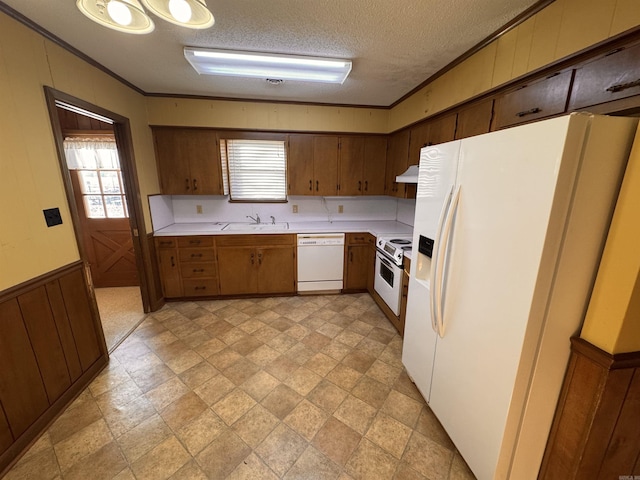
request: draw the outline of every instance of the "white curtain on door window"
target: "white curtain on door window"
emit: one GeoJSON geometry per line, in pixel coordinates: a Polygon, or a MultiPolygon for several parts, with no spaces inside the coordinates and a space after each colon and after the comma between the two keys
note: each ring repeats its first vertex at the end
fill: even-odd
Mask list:
{"type": "Polygon", "coordinates": [[[117,147],[114,139],[102,138],[66,138],[63,142],[68,169],[120,169],[117,147]]]}

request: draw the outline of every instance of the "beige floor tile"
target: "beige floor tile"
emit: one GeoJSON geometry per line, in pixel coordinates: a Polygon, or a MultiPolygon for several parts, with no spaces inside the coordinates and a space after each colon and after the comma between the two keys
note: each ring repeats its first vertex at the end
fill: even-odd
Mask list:
{"type": "Polygon", "coordinates": [[[227,478],[227,480],[278,480],[278,478],[270,468],[256,455],[252,453],[242,462],[235,469],[227,478]]]}
{"type": "Polygon", "coordinates": [[[391,387],[394,386],[397,379],[401,372],[401,368],[394,367],[386,363],[379,360],[376,360],[367,371],[366,375],[382,383],[391,387]]]}
{"type": "Polygon", "coordinates": [[[226,369],[232,366],[236,362],[243,358],[240,354],[233,350],[228,347],[208,357],[208,361],[216,368],[221,371],[226,369]]]}
{"type": "Polygon", "coordinates": [[[125,360],[121,360],[122,364],[126,370],[130,373],[140,370],[145,370],[150,368],[156,365],[163,365],[162,361],[154,352],[150,351],[148,353],[142,354],[138,356],[128,358],[125,360]]]}
{"type": "Polygon", "coordinates": [[[335,417],[362,435],[364,435],[372,422],[377,412],[378,411],[361,400],[349,394],[343,402],[334,413],[335,417]]]}
{"type": "Polygon", "coordinates": [[[303,343],[299,342],[283,354],[295,363],[301,366],[314,356],[316,352],[303,343]]]}
{"type": "Polygon", "coordinates": [[[110,442],[95,452],[85,457],[79,461],[65,473],[64,478],[70,480],[84,480],[88,479],[97,480],[110,480],[128,466],[127,462],[119,447],[116,442],[110,442]]]}
{"type": "Polygon", "coordinates": [[[53,448],[47,448],[26,458],[24,457],[18,461],[16,465],[3,477],[3,480],[18,480],[43,479],[52,479],[60,476],[60,471],[55,453],[53,448]]]}
{"type": "Polygon", "coordinates": [[[195,460],[196,459],[192,459],[186,463],[169,478],[171,480],[209,480],[205,474],[195,460]]]}
{"type": "Polygon", "coordinates": [[[404,453],[403,460],[419,473],[431,480],[446,480],[448,477],[453,458],[453,452],[437,443],[430,440],[419,433],[414,431],[404,453]]]}
{"type": "Polygon", "coordinates": [[[394,389],[423,404],[427,404],[426,403],[423,397],[409,377],[406,371],[407,370],[403,370],[398,377],[393,387],[394,389]]]}
{"type": "Polygon", "coordinates": [[[285,333],[281,333],[281,334],[273,338],[267,342],[267,344],[282,354],[298,343],[298,341],[285,333]]]}
{"type": "Polygon", "coordinates": [[[255,450],[258,455],[278,476],[282,477],[293,465],[307,447],[307,442],[295,432],[283,424],[279,424],[272,432],[255,450]]]}
{"type": "Polygon", "coordinates": [[[170,429],[159,415],[155,414],[128,432],[118,438],[117,441],[122,451],[129,462],[133,462],[165,440],[173,434],[170,429]]]}
{"type": "Polygon", "coordinates": [[[264,344],[265,343],[256,338],[252,336],[247,336],[234,343],[231,347],[232,349],[243,356],[245,356],[252,352],[264,344]]]}
{"type": "Polygon", "coordinates": [[[411,428],[414,428],[422,409],[422,404],[394,390],[392,390],[389,394],[381,410],[383,412],[398,420],[411,428]]]}
{"type": "Polygon", "coordinates": [[[191,389],[195,389],[219,373],[217,369],[204,360],[180,374],[179,377],[186,386],[191,389]]]}
{"type": "Polygon", "coordinates": [[[280,381],[268,373],[262,370],[259,371],[240,385],[240,388],[257,401],[261,400],[277,386],[280,384],[280,381]]]}
{"type": "Polygon", "coordinates": [[[281,354],[276,350],[267,345],[263,345],[247,355],[247,359],[251,361],[255,364],[261,367],[264,367],[270,363],[278,358],[281,354]]]}
{"type": "Polygon", "coordinates": [[[229,430],[226,430],[220,435],[203,450],[197,455],[196,459],[205,474],[211,479],[222,479],[232,473],[236,468],[251,452],[251,448],[246,445],[235,433],[229,430]]]}
{"type": "Polygon", "coordinates": [[[365,375],[359,381],[351,391],[351,394],[367,403],[377,409],[381,408],[389,394],[391,390],[389,387],[365,375]]]}
{"type": "Polygon", "coordinates": [[[279,423],[279,419],[261,405],[257,404],[243,416],[233,424],[233,429],[243,441],[253,448],[257,447],[273,430],[279,423]]]}
{"type": "Polygon", "coordinates": [[[123,406],[129,403],[135,399],[143,395],[142,390],[137,386],[133,380],[129,380],[116,386],[112,389],[98,396],[95,400],[102,411],[113,406],[123,406]]]}
{"type": "Polygon", "coordinates": [[[327,375],[338,363],[338,361],[322,353],[316,353],[313,357],[308,360],[304,365],[305,367],[323,377],[327,375]]]}
{"type": "Polygon", "coordinates": [[[368,430],[366,434],[366,438],[393,455],[397,459],[401,458],[411,435],[412,431],[409,427],[381,412],[379,412],[368,430]]]}
{"type": "Polygon", "coordinates": [[[124,405],[106,408],[102,412],[105,420],[115,438],[117,438],[129,431],[144,421],[157,413],[150,401],[145,396],[141,396],[124,405]]]}
{"type": "Polygon", "coordinates": [[[161,411],[161,415],[165,422],[172,430],[176,431],[184,425],[192,420],[208,408],[207,404],[196,394],[192,391],[190,391],[169,405],[161,411]]]}
{"type": "Polygon", "coordinates": [[[189,389],[176,377],[174,377],[169,380],[148,391],[145,395],[149,401],[153,404],[157,411],[161,411],[170,404],[175,401],[183,395],[189,392],[189,389]]]}
{"type": "Polygon", "coordinates": [[[100,419],[85,427],[69,437],[54,445],[54,449],[57,457],[60,468],[63,472],[67,471],[80,460],[89,455],[94,453],[113,440],[112,434],[104,420],[100,419]]]}
{"type": "Polygon", "coordinates": [[[128,467],[124,469],[111,480],[136,480],[132,470],[128,467]]]}
{"type": "Polygon", "coordinates": [[[171,436],[132,464],[132,468],[137,480],[163,480],[168,478],[188,462],[192,458],[180,443],[175,436],[171,436]]]}
{"type": "Polygon", "coordinates": [[[356,350],[346,355],[341,363],[363,374],[367,371],[374,362],[376,358],[363,351],[356,350]]]}
{"type": "Polygon", "coordinates": [[[377,358],[380,356],[385,349],[385,345],[378,342],[369,338],[370,337],[365,337],[355,347],[357,350],[365,352],[374,357],[377,358]]]}
{"type": "Polygon", "coordinates": [[[299,368],[298,364],[294,362],[284,355],[281,355],[263,368],[269,373],[281,381],[285,381],[290,376],[299,368]]]}
{"type": "Polygon", "coordinates": [[[365,438],[361,442],[356,450],[348,462],[346,466],[347,473],[357,480],[366,480],[371,479],[384,480],[393,478],[398,462],[394,457],[372,443],[365,438]]]}
{"type": "Polygon", "coordinates": [[[334,339],[333,341],[323,348],[321,352],[334,359],[340,361],[351,351],[351,347],[350,347],[339,341],[334,339]]]}
{"type": "Polygon", "coordinates": [[[89,400],[84,402],[76,408],[65,412],[58,418],[48,430],[50,441],[55,444],[67,438],[85,427],[98,420],[102,417],[102,413],[95,401],[89,400]]]}
{"type": "Polygon", "coordinates": [[[312,446],[308,446],[292,467],[283,478],[286,480],[333,480],[337,478],[340,473],[340,468],[312,446]]]}
{"type": "Polygon", "coordinates": [[[192,350],[188,350],[178,356],[177,356],[166,361],[166,365],[176,374],[178,375],[201,362],[204,359],[199,354],[192,350]]]}
{"type": "Polygon", "coordinates": [[[357,333],[349,330],[345,330],[334,339],[346,345],[351,347],[355,347],[364,337],[364,336],[357,333]]]}
{"type": "Polygon", "coordinates": [[[139,388],[144,392],[146,392],[169,380],[175,376],[175,374],[169,367],[164,364],[157,365],[154,365],[147,369],[142,369],[131,372],[130,376],[139,388]]]}
{"type": "Polygon", "coordinates": [[[453,443],[442,426],[429,407],[425,405],[422,410],[415,428],[415,430],[431,440],[436,442],[449,449],[454,450],[454,446],[453,443]]]}
{"type": "Polygon", "coordinates": [[[339,465],[344,466],[351,455],[361,441],[362,436],[357,432],[334,417],[330,417],[314,438],[312,443],[316,448],[333,461],[339,465]]]}
{"type": "Polygon", "coordinates": [[[253,336],[263,342],[263,343],[267,343],[274,338],[281,334],[280,331],[268,325],[266,325],[252,334],[253,336]]]}
{"type": "Polygon", "coordinates": [[[335,385],[327,380],[323,380],[307,395],[307,399],[330,414],[332,414],[344,400],[348,394],[348,392],[335,385]]]}
{"type": "Polygon", "coordinates": [[[430,480],[425,477],[413,469],[407,464],[401,461],[397,468],[396,473],[393,480],[430,480]]]}
{"type": "Polygon", "coordinates": [[[311,441],[320,428],[322,427],[330,415],[307,400],[302,400],[291,412],[284,420],[285,423],[308,441],[311,441]]]}
{"type": "Polygon", "coordinates": [[[256,404],[255,400],[241,389],[237,388],[211,407],[214,412],[228,425],[230,426],[234,423],[247,412],[256,404]]]}
{"type": "Polygon", "coordinates": [[[358,382],[362,375],[361,373],[341,363],[336,366],[332,371],[327,374],[325,378],[333,383],[346,390],[351,390],[358,382]]]}
{"type": "Polygon", "coordinates": [[[179,429],[176,433],[177,436],[182,442],[190,453],[194,456],[204,449],[207,445],[213,441],[227,429],[223,421],[211,410],[205,410],[203,413],[179,429]]]}
{"type": "Polygon", "coordinates": [[[110,362],[104,370],[90,384],[89,389],[94,397],[96,397],[118,385],[130,380],[128,372],[120,363],[110,362]]]}
{"type": "Polygon", "coordinates": [[[374,327],[366,323],[356,319],[347,327],[347,330],[357,333],[363,336],[367,336],[374,328],[374,327]]]}
{"type": "Polygon", "coordinates": [[[328,322],[316,329],[318,332],[332,339],[333,339],[343,331],[343,328],[337,325],[328,322]]]}
{"type": "Polygon", "coordinates": [[[292,375],[288,377],[284,383],[302,396],[306,396],[323,378],[305,367],[299,367],[292,375]]]}
{"type": "Polygon", "coordinates": [[[298,324],[294,324],[284,332],[291,337],[299,341],[300,341],[310,334],[312,332],[307,328],[298,324]]]}
{"type": "Polygon", "coordinates": [[[211,406],[225,396],[235,388],[234,384],[222,374],[218,374],[195,389],[194,391],[207,405],[211,406]]]}
{"type": "Polygon", "coordinates": [[[456,452],[453,459],[449,476],[449,480],[476,480],[475,477],[460,454],[456,452]]]}
{"type": "Polygon", "coordinates": [[[266,326],[262,321],[255,318],[255,315],[257,315],[260,313],[252,313],[250,319],[239,325],[239,328],[245,332],[245,333],[252,334],[266,326]]]}
{"type": "Polygon", "coordinates": [[[208,358],[213,355],[227,348],[226,344],[216,337],[204,342],[194,349],[196,352],[204,358],[208,358]]]}
{"type": "Polygon", "coordinates": [[[284,419],[302,399],[303,397],[293,390],[285,385],[279,385],[261,401],[261,404],[268,410],[280,419],[284,419]]]}
{"type": "Polygon", "coordinates": [[[245,358],[241,358],[228,368],[222,370],[222,373],[237,386],[243,383],[260,370],[260,367],[245,358]]]}

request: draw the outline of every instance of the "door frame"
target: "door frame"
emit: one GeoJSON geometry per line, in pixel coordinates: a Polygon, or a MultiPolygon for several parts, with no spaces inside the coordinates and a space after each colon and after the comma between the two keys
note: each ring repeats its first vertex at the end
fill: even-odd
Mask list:
{"type": "MultiPolygon", "coordinates": [[[[129,214],[129,219],[140,285],[143,308],[145,314],[162,306],[153,301],[154,283],[154,277],[150,261],[151,255],[145,227],[138,180],[129,119],[98,106],[45,85],[44,90],[65,190],[67,201],[71,215],[75,236],[81,259],[88,274],[88,256],[84,245],[79,214],[74,195],[74,191],[63,145],[64,138],[57,110],[59,103],[65,104],[94,115],[103,117],[112,123],[126,194],[126,202],[129,214]]],[[[89,287],[94,297],[92,281],[89,287]]]]}

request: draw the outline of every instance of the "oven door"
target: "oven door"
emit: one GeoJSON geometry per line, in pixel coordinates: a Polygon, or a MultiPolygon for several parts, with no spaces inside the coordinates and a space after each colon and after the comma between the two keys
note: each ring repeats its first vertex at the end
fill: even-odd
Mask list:
{"type": "Polygon", "coordinates": [[[401,292],[401,286],[403,269],[395,264],[380,252],[376,252],[376,261],[375,270],[374,289],[396,316],[400,314],[401,292]]]}

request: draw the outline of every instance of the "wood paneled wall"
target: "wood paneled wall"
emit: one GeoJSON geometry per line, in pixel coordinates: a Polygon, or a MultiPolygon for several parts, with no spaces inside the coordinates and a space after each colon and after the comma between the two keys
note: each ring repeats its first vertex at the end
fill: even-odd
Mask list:
{"type": "Polygon", "coordinates": [[[640,475],[640,352],[612,355],[601,350],[582,339],[573,338],[571,357],[539,476],[541,480],[573,479],[608,480],[640,475]]]}
{"type": "Polygon", "coordinates": [[[108,361],[107,349],[95,304],[89,293],[81,262],[76,263],[0,293],[0,475],[44,429],[89,383],[108,361]]]}

